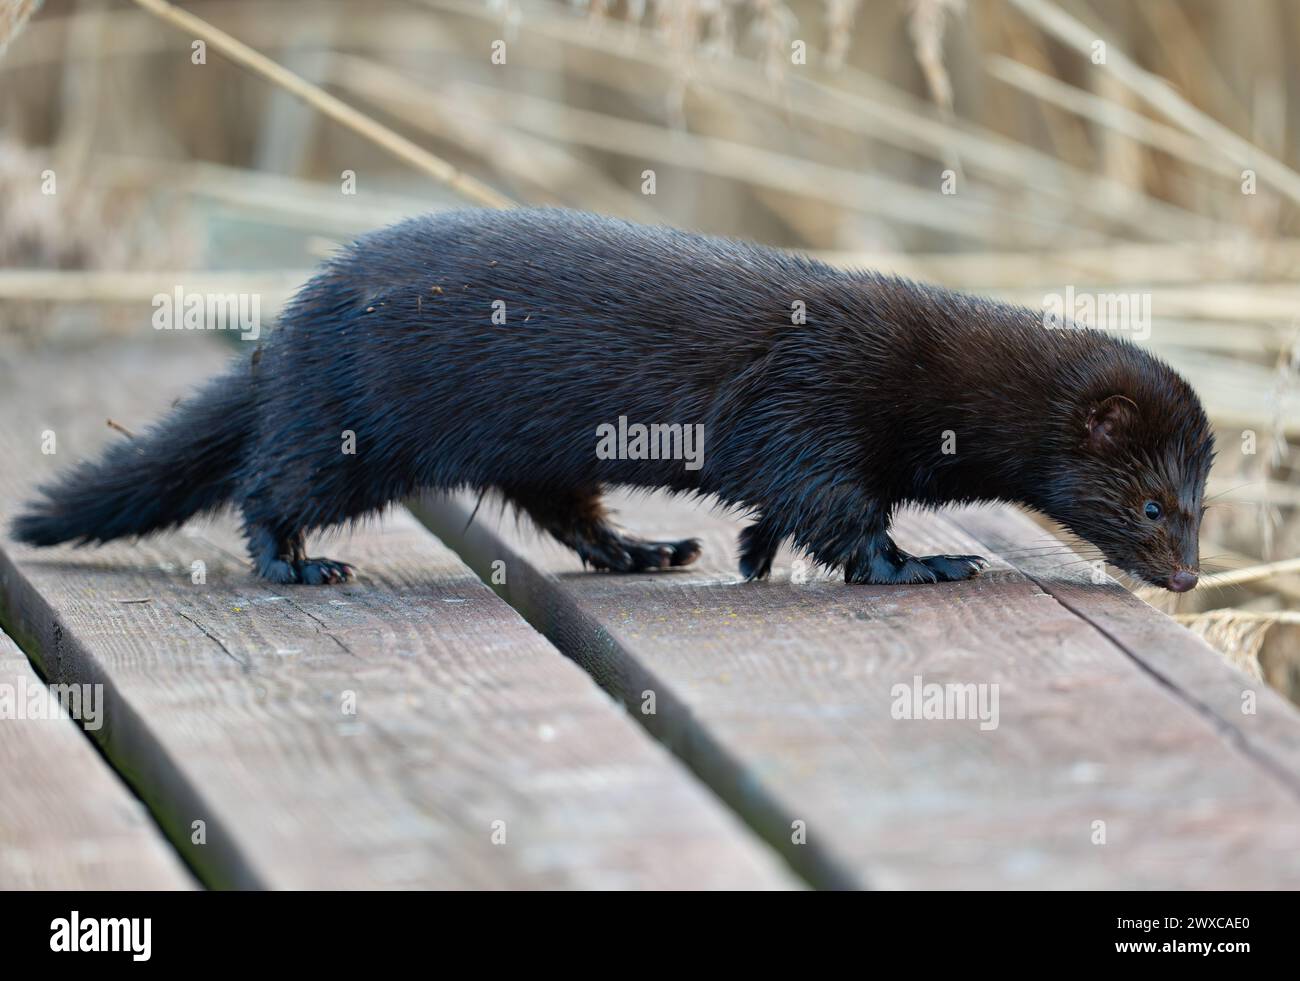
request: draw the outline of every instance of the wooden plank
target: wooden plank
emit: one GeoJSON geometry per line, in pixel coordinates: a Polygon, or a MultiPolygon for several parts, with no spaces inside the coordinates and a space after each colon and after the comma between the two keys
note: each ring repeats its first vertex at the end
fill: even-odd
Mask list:
{"type": "MultiPolygon", "coordinates": [[[[114,890],[119,889],[175,890],[193,888],[193,879],[141,805],[99,755],[11,639],[0,632],[0,691],[7,707],[0,726],[0,889],[114,890]]],[[[95,725],[94,712],[86,712],[85,723],[95,725]]]]}
{"type": "MultiPolygon", "coordinates": [[[[6,541],[0,547],[0,587],[8,621],[47,677],[106,685],[107,718],[96,738],[206,881],[217,886],[317,888],[388,887],[783,887],[797,884],[784,865],[579,670],[538,635],[403,510],[378,531],[371,527],[331,542],[329,551],[358,564],[364,578],[340,588],[272,587],[251,577],[231,519],[222,519],[142,542],[88,550],[31,550],[6,541]],[[192,582],[193,563],[204,562],[206,583],[192,582]],[[207,835],[203,845],[191,841],[198,820],[207,835]],[[355,715],[344,708],[354,692],[355,715]]],[[[6,420],[0,443],[7,465],[0,479],[6,513],[29,484],[114,436],[102,425],[106,415],[137,431],[186,388],[220,368],[225,353],[198,335],[160,335],[152,342],[0,363],[0,401],[6,420]],[[58,456],[43,458],[38,449],[45,430],[57,433],[58,456]]]]}
{"type": "MultiPolygon", "coordinates": [[[[900,544],[914,552],[985,553],[994,566],[976,581],[920,587],[852,587],[817,576],[792,583],[792,555],[782,552],[774,582],[738,582],[734,555],[737,524],[689,504],[638,495],[615,498],[623,525],[652,537],[700,536],[706,548],[697,568],[630,577],[583,573],[572,554],[485,505],[466,532],[467,500],[426,500],[417,512],[477,569],[502,559],[508,574],[502,595],[631,707],[655,690],[659,712],[646,723],[815,884],[915,888],[1260,888],[1300,886],[1300,802],[1288,749],[1300,717],[1271,693],[1259,693],[1267,723],[1238,737],[1201,708],[1213,704],[1223,716],[1246,682],[1207,647],[1181,638],[1175,651],[1160,613],[1127,609],[1149,636],[1172,651],[1137,657],[1068,604],[1091,607],[1091,591],[1077,584],[1056,598],[981,541],[1042,543],[1043,531],[1008,509],[991,510],[973,535],[963,519],[904,514],[897,528],[900,544]],[[999,725],[985,732],[974,720],[915,720],[894,718],[895,685],[910,690],[918,676],[924,683],[998,685],[999,725]],[[807,845],[792,843],[791,824],[805,821],[807,845]],[[1180,657],[1196,664],[1179,672],[1166,663],[1180,657]]],[[[1107,605],[1121,602],[1110,587],[1095,588],[1107,605]]]]}

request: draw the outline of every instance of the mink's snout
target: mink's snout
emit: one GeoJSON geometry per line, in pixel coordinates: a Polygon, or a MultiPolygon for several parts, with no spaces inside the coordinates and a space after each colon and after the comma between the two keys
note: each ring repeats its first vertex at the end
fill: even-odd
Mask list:
{"type": "Polygon", "coordinates": [[[1198,577],[1196,573],[1188,570],[1179,570],[1171,575],[1166,584],[1167,588],[1172,591],[1177,593],[1181,593],[1189,591],[1195,587],[1198,581],[1198,577]]]}

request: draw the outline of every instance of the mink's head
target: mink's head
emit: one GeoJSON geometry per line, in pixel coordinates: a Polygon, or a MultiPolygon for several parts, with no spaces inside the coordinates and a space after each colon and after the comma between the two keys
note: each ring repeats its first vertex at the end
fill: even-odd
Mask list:
{"type": "Polygon", "coordinates": [[[1109,562],[1151,584],[1181,593],[1195,587],[1199,573],[1199,528],[1204,511],[1203,492],[1214,454],[1212,429],[1195,394],[1187,383],[1169,368],[1153,360],[1134,376],[1099,383],[1080,399],[1063,407],[1062,431],[1044,511],[1099,548],[1109,562]]]}

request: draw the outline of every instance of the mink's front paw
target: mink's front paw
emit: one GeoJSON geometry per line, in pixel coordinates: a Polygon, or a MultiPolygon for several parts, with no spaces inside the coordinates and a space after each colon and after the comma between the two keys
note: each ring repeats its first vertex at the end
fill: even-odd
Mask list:
{"type": "Polygon", "coordinates": [[[959,581],[975,577],[989,564],[985,559],[976,555],[936,555],[920,557],[916,559],[935,573],[938,581],[944,582],[959,581]]]}
{"type": "Polygon", "coordinates": [[[946,582],[965,580],[978,574],[987,564],[981,557],[972,555],[941,555],[917,557],[899,551],[896,560],[879,553],[850,563],[845,567],[845,582],[852,584],[871,584],[892,585],[946,582]]]}
{"type": "Polygon", "coordinates": [[[845,583],[886,585],[932,583],[937,581],[937,574],[920,560],[900,550],[888,552],[882,550],[858,554],[844,566],[845,583]]]}
{"type": "Polygon", "coordinates": [[[909,556],[903,561],[895,564],[880,560],[846,566],[845,571],[845,582],[849,584],[868,584],[891,585],[931,583],[938,582],[937,573],[921,561],[909,556]]]}

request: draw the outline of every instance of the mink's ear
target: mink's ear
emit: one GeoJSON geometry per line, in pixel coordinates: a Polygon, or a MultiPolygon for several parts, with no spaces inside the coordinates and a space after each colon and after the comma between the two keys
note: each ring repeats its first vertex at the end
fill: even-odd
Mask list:
{"type": "Polygon", "coordinates": [[[1135,402],[1123,395],[1113,395],[1093,406],[1087,418],[1085,441],[1087,445],[1100,449],[1109,447],[1121,442],[1136,420],[1138,408],[1135,402]]]}

